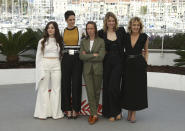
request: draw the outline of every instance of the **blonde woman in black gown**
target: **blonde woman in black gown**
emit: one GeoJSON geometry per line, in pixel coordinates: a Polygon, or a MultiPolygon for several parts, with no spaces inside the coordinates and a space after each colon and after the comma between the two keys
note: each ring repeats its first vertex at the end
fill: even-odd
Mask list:
{"type": "Polygon", "coordinates": [[[128,28],[128,32],[126,38],[126,65],[125,80],[124,87],[122,91],[123,95],[122,94],[123,98],[122,107],[127,110],[128,110],[128,115],[127,120],[131,122],[131,123],[135,123],[136,121],[136,111],[144,109],[148,107],[147,94],[147,71],[148,51],[148,36],[144,33],[142,33],[143,27],[143,25],[139,17],[133,17],[129,22],[128,28]]]}

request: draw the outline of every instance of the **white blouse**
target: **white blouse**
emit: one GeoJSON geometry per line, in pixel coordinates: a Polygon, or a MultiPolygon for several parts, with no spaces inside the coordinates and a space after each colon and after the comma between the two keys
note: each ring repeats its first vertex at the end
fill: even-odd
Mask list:
{"type": "Polygon", "coordinates": [[[90,51],[91,51],[93,46],[94,40],[90,40],[90,51]]]}
{"type": "Polygon", "coordinates": [[[57,44],[55,38],[49,38],[47,42],[45,43],[44,56],[45,57],[59,57],[60,48],[58,42],[57,44]]]}
{"type": "Polygon", "coordinates": [[[42,38],[38,43],[37,51],[36,56],[36,62],[35,60],[36,64],[36,90],[37,90],[39,86],[38,86],[41,80],[42,79],[46,76],[45,75],[43,68],[42,70],[42,61],[43,57],[59,57],[59,54],[60,48],[58,43],[56,44],[55,38],[49,38],[48,41],[45,42],[45,44],[44,55],[43,52],[41,50],[42,44],[40,43],[44,40],[42,38]]]}

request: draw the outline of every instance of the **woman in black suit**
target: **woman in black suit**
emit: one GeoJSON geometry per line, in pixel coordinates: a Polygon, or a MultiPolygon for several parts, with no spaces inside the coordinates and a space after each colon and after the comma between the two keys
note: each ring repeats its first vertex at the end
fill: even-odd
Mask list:
{"type": "Polygon", "coordinates": [[[124,27],[118,27],[118,24],[116,16],[111,12],[108,12],[105,17],[104,21],[104,25],[103,29],[98,32],[100,37],[104,39],[106,51],[106,54],[104,58],[103,69],[103,101],[102,103],[103,107],[102,112],[103,116],[109,118],[110,121],[113,121],[121,119],[121,112],[120,99],[120,95],[121,87],[120,87],[122,72],[123,68],[124,54],[125,34],[126,35],[124,27]]]}

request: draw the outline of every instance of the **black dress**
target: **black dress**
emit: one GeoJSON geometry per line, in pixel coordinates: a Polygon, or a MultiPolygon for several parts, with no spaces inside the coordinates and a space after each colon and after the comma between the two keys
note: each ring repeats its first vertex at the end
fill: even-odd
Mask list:
{"type": "Polygon", "coordinates": [[[147,92],[147,64],[144,58],[141,54],[142,54],[142,49],[143,49],[147,39],[147,35],[145,33],[141,33],[134,47],[131,46],[131,39],[130,34],[127,34],[126,36],[127,40],[126,45],[126,61],[125,80],[124,87],[122,90],[122,108],[133,111],[141,110],[148,107],[147,92]]]}
{"type": "Polygon", "coordinates": [[[119,114],[121,113],[121,108],[120,101],[121,95],[120,97],[121,91],[120,86],[122,73],[123,67],[124,56],[125,38],[126,34],[124,28],[120,28],[116,31],[117,39],[118,40],[112,41],[107,39],[107,33],[106,33],[102,30],[99,31],[99,36],[103,38],[105,42],[106,54],[104,58],[103,65],[103,91],[102,108],[102,112],[103,116],[108,118],[111,117],[115,117],[119,114]]]}

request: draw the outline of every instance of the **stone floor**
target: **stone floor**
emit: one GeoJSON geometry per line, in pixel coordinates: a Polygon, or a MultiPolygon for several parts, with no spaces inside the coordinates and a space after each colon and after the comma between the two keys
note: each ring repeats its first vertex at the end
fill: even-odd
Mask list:
{"type": "Polygon", "coordinates": [[[34,84],[21,84],[19,85],[0,85],[0,131],[88,131],[133,131],[185,131],[185,92],[181,91],[168,90],[164,89],[152,88],[148,88],[149,104],[149,108],[145,110],[137,112],[137,122],[133,124],[130,123],[125,120],[126,115],[126,111],[123,109],[123,114],[124,118],[122,120],[114,122],[110,122],[104,118],[100,118],[98,122],[94,125],[89,125],[87,121],[89,116],[81,116],[75,120],[69,120],[65,118],[57,120],[50,119],[46,120],[40,120],[33,118],[33,113],[35,104],[36,96],[34,89],[34,84]]]}

